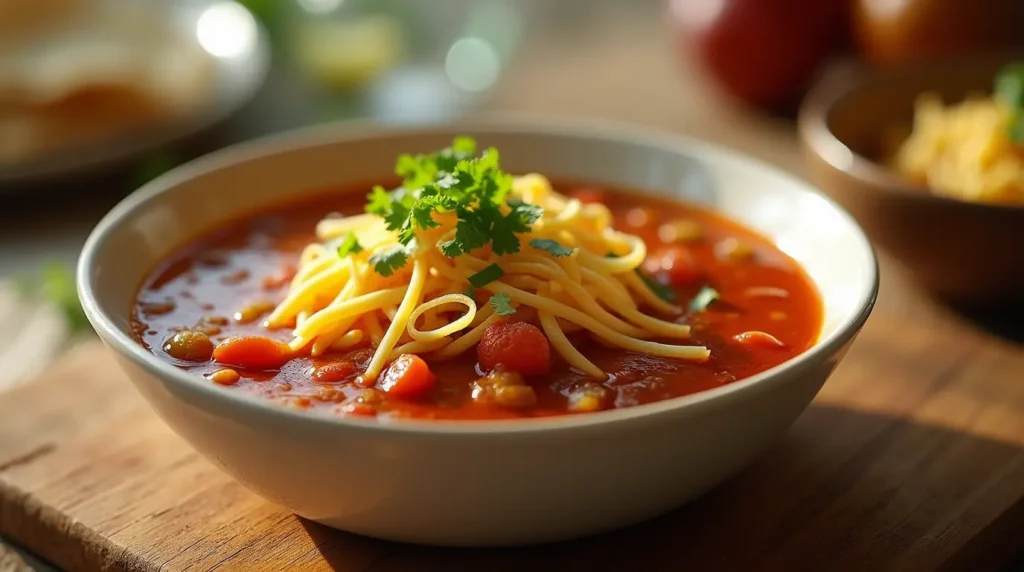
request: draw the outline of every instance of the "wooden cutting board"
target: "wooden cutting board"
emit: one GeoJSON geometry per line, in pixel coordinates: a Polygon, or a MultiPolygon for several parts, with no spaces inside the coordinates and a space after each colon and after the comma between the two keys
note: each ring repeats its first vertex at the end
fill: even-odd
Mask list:
{"type": "Polygon", "coordinates": [[[783,441],[746,471],[701,499],[673,513],[638,526],[596,538],[530,549],[462,550],[406,546],[349,535],[302,520],[257,498],[207,463],[162,424],[119,371],[107,350],[96,343],[81,347],[39,380],[0,397],[0,531],[67,570],[351,570],[355,571],[611,569],[700,570],[995,570],[1024,546],[1024,354],[1019,347],[964,327],[924,326],[878,317],[872,319],[837,373],[783,441]]]}

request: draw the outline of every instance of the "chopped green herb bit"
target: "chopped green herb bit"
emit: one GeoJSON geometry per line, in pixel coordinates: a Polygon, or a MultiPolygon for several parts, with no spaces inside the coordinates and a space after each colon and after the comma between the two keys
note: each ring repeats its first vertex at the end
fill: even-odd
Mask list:
{"type": "Polygon", "coordinates": [[[488,245],[499,255],[511,254],[520,251],[519,234],[527,233],[542,214],[542,208],[513,199],[506,200],[512,185],[512,176],[500,169],[500,155],[496,149],[490,148],[477,158],[475,141],[467,137],[458,137],[450,147],[430,155],[401,155],[394,170],[403,180],[402,186],[390,192],[378,186],[369,194],[366,212],[382,217],[390,231],[398,232],[399,243],[407,244],[415,237],[415,231],[439,227],[438,215],[454,214],[457,219],[454,238],[439,245],[444,255],[453,258],[488,245]]]}
{"type": "Polygon", "coordinates": [[[500,292],[491,296],[489,302],[492,307],[497,314],[503,316],[511,315],[516,313],[516,309],[512,306],[510,297],[505,293],[500,292]]]}
{"type": "Polygon", "coordinates": [[[676,293],[669,287],[646,275],[641,269],[637,268],[636,271],[645,284],[653,293],[666,302],[675,303],[677,299],[676,293]]]}
{"type": "Polygon", "coordinates": [[[504,271],[496,264],[492,264],[469,277],[469,281],[472,286],[476,288],[482,288],[488,284],[497,280],[504,276],[504,271]]]}
{"type": "Polygon", "coordinates": [[[340,258],[344,258],[350,255],[362,252],[363,248],[358,241],[356,235],[350,231],[340,242],[337,247],[337,253],[340,258]]]}
{"type": "Polygon", "coordinates": [[[369,262],[374,268],[377,273],[384,277],[390,276],[399,269],[405,266],[409,255],[415,248],[415,241],[405,245],[398,245],[387,250],[377,253],[370,257],[369,262]]]}
{"type": "Polygon", "coordinates": [[[689,312],[703,312],[715,301],[720,299],[720,293],[713,288],[704,286],[689,303],[689,312]]]}
{"type": "Polygon", "coordinates": [[[573,251],[573,249],[564,247],[556,241],[551,239],[534,239],[529,242],[530,246],[536,249],[543,250],[556,257],[562,257],[570,255],[573,251]]]}
{"type": "Polygon", "coordinates": [[[474,287],[472,285],[468,286],[464,294],[468,297],[471,298],[475,298],[475,291],[474,287]]]}

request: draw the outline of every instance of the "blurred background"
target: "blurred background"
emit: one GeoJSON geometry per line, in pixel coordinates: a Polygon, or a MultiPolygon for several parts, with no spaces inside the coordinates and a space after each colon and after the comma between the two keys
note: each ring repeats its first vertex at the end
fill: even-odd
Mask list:
{"type": "Polygon", "coordinates": [[[802,168],[793,118],[810,85],[832,69],[845,66],[885,67],[973,52],[1009,49],[1023,42],[1024,2],[1013,0],[381,0],[0,0],[0,325],[0,387],[28,377],[62,349],[70,333],[86,327],[77,308],[71,267],[90,228],[119,200],[150,179],[187,160],[229,144],[301,126],[360,119],[396,123],[435,122],[477,113],[530,112],[604,118],[649,126],[734,147],[801,174],[802,168]]]}

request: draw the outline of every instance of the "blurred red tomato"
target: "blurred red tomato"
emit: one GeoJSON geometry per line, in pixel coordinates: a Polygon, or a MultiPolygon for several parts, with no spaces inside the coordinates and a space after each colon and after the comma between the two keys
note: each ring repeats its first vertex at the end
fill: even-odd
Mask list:
{"type": "Polygon", "coordinates": [[[898,2],[874,0],[857,0],[853,11],[854,35],[859,48],[867,59],[876,63],[887,64],[973,51],[997,50],[1024,44],[1024,0],[902,0],[898,2]]]}
{"type": "Polygon", "coordinates": [[[849,12],[849,0],[669,0],[670,9],[684,52],[694,55],[703,68],[731,94],[750,104],[769,107],[791,103],[804,90],[819,66],[834,46],[844,44],[845,21],[849,12]]]}

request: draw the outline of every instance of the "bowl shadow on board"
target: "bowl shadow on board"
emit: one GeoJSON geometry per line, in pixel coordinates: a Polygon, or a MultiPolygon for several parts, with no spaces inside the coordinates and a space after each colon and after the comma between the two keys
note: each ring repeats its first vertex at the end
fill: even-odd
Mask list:
{"type": "Polygon", "coordinates": [[[968,303],[952,301],[948,303],[948,307],[960,318],[966,321],[975,327],[1019,346],[1024,346],[1024,293],[1019,298],[1003,300],[997,307],[990,304],[973,305],[968,303]]]}
{"type": "MultiPolygon", "coordinates": [[[[782,442],[737,476],[681,509],[632,527],[579,540],[526,548],[462,549],[406,545],[346,534],[310,521],[299,519],[320,555],[334,570],[352,569],[357,561],[376,572],[395,570],[620,570],[643,569],[761,570],[836,569],[856,563],[856,569],[872,570],[914,549],[914,543],[927,536],[954,533],[961,523],[951,522],[948,530],[938,530],[928,503],[949,504],[978,492],[975,472],[980,465],[994,470],[1013,469],[1024,479],[1024,449],[1014,445],[896,417],[812,404],[782,442]],[[932,466],[940,460],[946,463],[943,471],[916,470],[905,451],[923,442],[936,445],[931,454],[921,456],[916,462],[932,466]],[[888,535],[879,535],[878,521],[900,522],[888,535]]],[[[998,547],[987,541],[984,546],[968,543],[946,562],[949,569],[993,569],[1016,554],[1013,541],[998,547]]],[[[924,544],[917,549],[925,558],[936,546],[924,544]]],[[[454,489],[439,494],[458,494],[454,489]]]]}
{"type": "Polygon", "coordinates": [[[911,131],[916,98],[923,93],[937,93],[948,103],[959,102],[972,93],[990,94],[996,73],[1009,62],[1024,60],[1024,53],[971,56],[910,65],[879,71],[855,65],[834,68],[815,86],[802,107],[799,120],[799,132],[809,179],[852,213],[874,242],[895,257],[914,281],[944,301],[990,306],[1021,297],[1024,290],[1024,250],[1018,247],[1021,227],[1024,223],[1024,206],[1001,206],[976,203],[936,196],[895,174],[882,163],[911,131]]]}

